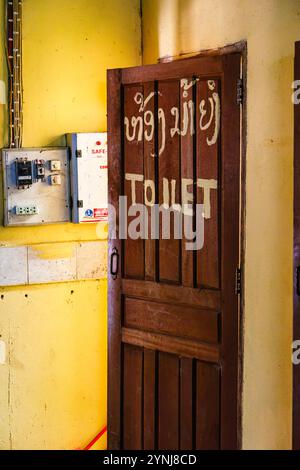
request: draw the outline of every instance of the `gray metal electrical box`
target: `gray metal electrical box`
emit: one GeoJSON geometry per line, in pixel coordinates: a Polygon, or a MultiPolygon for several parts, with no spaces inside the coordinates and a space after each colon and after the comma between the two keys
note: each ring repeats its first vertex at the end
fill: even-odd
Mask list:
{"type": "Polygon", "coordinates": [[[50,148],[43,148],[2,149],[2,154],[4,189],[4,225],[9,226],[16,226],[46,224],[70,221],[70,202],[68,149],[65,147],[50,148]]]}

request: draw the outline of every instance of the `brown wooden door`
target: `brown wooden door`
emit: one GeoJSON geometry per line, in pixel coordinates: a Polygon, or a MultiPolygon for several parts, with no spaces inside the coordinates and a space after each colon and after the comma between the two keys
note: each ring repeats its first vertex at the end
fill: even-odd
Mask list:
{"type": "MultiPolygon", "coordinates": [[[[236,289],[236,271],[239,266],[240,221],[240,106],[237,101],[237,85],[240,75],[240,54],[229,55],[194,58],[163,64],[108,71],[108,116],[109,200],[119,214],[119,195],[127,195],[128,205],[145,203],[148,215],[153,204],[184,204],[188,199],[194,210],[197,204],[204,204],[204,244],[202,249],[187,251],[186,238],[177,239],[172,232],[176,217],[171,216],[171,239],[163,239],[161,228],[158,239],[113,239],[114,210],[110,211],[110,232],[109,255],[118,251],[120,258],[120,270],[117,277],[109,274],[108,447],[114,449],[237,449],[239,299],[236,289]]],[[[126,227],[136,218],[129,214],[126,227]]],[[[122,225],[117,214],[117,230],[122,225]]],[[[113,255],[113,270],[116,263],[116,255],[113,255]]],[[[197,220],[193,215],[194,229],[197,220]]]]}

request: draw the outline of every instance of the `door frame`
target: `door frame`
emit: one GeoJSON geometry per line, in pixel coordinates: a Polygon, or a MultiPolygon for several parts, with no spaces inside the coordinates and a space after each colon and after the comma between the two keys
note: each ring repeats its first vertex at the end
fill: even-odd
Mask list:
{"type": "MultiPolygon", "coordinates": [[[[300,225],[299,221],[300,217],[300,187],[299,183],[300,179],[300,104],[294,104],[294,215],[293,266],[293,341],[300,339],[300,298],[298,293],[299,287],[298,285],[300,273],[298,272],[300,264],[300,225]]],[[[293,365],[293,429],[292,434],[294,450],[300,450],[300,365],[293,365]]],[[[300,80],[300,40],[295,45],[294,80],[300,80]]]]}
{"type": "MultiPolygon", "coordinates": [[[[245,278],[244,274],[245,258],[245,230],[246,208],[246,161],[247,139],[247,43],[245,40],[216,49],[206,50],[190,53],[183,53],[177,56],[170,56],[159,58],[157,63],[164,63],[189,58],[206,57],[218,55],[227,55],[235,53],[240,53],[241,59],[242,95],[241,118],[241,134],[240,139],[241,143],[240,164],[240,245],[239,251],[240,255],[239,263],[241,275],[240,282],[240,290],[238,312],[239,317],[238,346],[238,375],[237,412],[237,449],[242,449],[242,406],[243,384],[244,348],[244,306],[245,278]]],[[[112,357],[116,357],[119,353],[120,346],[118,342],[120,335],[120,331],[115,331],[117,322],[113,322],[108,317],[108,356],[112,357]],[[114,337],[114,342],[110,337],[114,337]]],[[[121,289],[121,276],[112,282],[109,282],[108,291],[108,309],[120,312],[120,299],[116,299],[114,295],[110,295],[111,289],[121,289]]],[[[120,171],[122,167],[120,159],[115,166],[108,169],[112,177],[109,182],[109,199],[111,192],[118,191],[121,176],[120,171]]],[[[108,112],[111,117],[110,122],[111,126],[119,122],[119,116],[121,111],[121,107],[111,103],[108,98],[107,106],[108,112]]],[[[119,448],[119,436],[110,433],[109,437],[108,448],[119,448]]],[[[120,80],[120,75],[108,75],[108,80],[113,81],[115,90],[120,80]]],[[[112,393],[112,389],[118,389],[121,385],[115,383],[113,387],[108,387],[108,400],[115,401],[112,393]]],[[[107,414],[110,423],[115,423],[117,419],[117,415],[110,414],[110,406],[107,414]]],[[[119,239],[114,239],[113,244],[121,254],[121,243],[119,239]]],[[[108,248],[109,264],[112,247],[109,242],[108,248]]],[[[112,374],[110,378],[121,377],[121,371],[117,374],[112,374]]],[[[115,135],[114,142],[120,142],[120,135],[115,135]]],[[[115,143],[111,143],[111,148],[119,145],[115,143]]],[[[108,360],[108,377],[110,366],[108,360]]],[[[114,372],[116,367],[119,368],[119,364],[114,366],[114,372]]],[[[112,428],[117,428],[113,424],[112,428]]],[[[121,160],[121,152],[119,154],[121,160]]]]}

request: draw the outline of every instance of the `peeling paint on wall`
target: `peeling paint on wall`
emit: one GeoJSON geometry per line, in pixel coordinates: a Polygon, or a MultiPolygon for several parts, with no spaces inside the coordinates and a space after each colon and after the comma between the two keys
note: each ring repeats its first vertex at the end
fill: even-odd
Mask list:
{"type": "Polygon", "coordinates": [[[6,86],[4,81],[2,80],[0,80],[0,105],[5,105],[6,103],[6,86]]]}

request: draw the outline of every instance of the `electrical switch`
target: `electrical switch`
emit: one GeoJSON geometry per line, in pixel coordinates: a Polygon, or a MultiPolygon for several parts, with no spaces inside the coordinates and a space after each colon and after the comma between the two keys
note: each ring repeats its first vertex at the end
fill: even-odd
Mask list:
{"type": "Polygon", "coordinates": [[[61,176],[56,174],[55,175],[51,175],[50,178],[51,185],[61,185],[61,176]]]}
{"type": "Polygon", "coordinates": [[[35,160],[35,174],[36,180],[40,180],[44,181],[45,177],[45,161],[43,160],[35,160]]]}
{"type": "Polygon", "coordinates": [[[16,159],[16,182],[18,189],[21,187],[26,188],[24,187],[28,187],[33,184],[32,183],[32,162],[27,160],[26,158],[22,159],[16,159]]]}
{"type": "Polygon", "coordinates": [[[50,167],[51,171],[60,171],[61,169],[61,162],[58,160],[51,160],[50,163],[50,167]]]}

